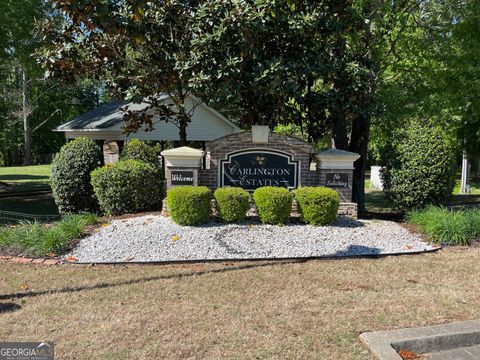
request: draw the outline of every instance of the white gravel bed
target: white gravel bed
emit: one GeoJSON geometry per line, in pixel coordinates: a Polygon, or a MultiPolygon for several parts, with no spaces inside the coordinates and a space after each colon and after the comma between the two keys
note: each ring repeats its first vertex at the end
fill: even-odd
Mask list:
{"type": "Polygon", "coordinates": [[[263,225],[257,222],[248,222],[240,224],[223,224],[214,222],[199,227],[179,226],[170,219],[156,214],[126,219],[115,220],[92,235],[83,239],[79,243],[66,257],[72,256],[80,262],[118,262],[131,261],[135,262],[234,259],[245,259],[294,258],[332,256],[344,257],[350,256],[407,253],[434,250],[435,246],[424,242],[419,235],[411,233],[397,223],[386,221],[355,220],[339,217],[333,225],[322,227],[294,223],[281,226],[263,225]]]}

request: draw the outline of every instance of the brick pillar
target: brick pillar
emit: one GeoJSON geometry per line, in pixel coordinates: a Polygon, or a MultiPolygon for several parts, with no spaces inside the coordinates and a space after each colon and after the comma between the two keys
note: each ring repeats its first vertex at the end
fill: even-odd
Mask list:
{"type": "Polygon", "coordinates": [[[320,172],[319,179],[319,185],[331,188],[337,191],[340,196],[340,205],[339,214],[346,215],[357,218],[357,204],[352,202],[352,188],[354,163],[360,156],[359,154],[342,150],[335,149],[331,149],[326,151],[321,152],[316,155],[318,162],[318,168],[320,172]]]}

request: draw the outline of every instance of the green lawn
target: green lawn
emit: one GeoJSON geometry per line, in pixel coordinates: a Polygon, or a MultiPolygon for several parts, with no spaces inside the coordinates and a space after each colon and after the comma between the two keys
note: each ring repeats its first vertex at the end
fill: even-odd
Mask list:
{"type": "Polygon", "coordinates": [[[25,191],[49,189],[51,165],[36,165],[34,166],[2,167],[0,167],[0,191],[4,192],[7,191],[25,191]]]}
{"type": "MultiPolygon", "coordinates": [[[[35,165],[33,166],[0,167],[0,193],[40,190],[50,190],[50,179],[51,165],[35,165]]],[[[51,194],[43,194],[39,195],[6,197],[0,197],[0,210],[9,211],[38,215],[51,215],[58,214],[58,209],[51,194]]]]}
{"type": "Polygon", "coordinates": [[[39,195],[26,196],[6,197],[0,197],[0,210],[16,212],[28,214],[39,215],[55,215],[59,213],[53,197],[51,194],[43,194],[39,195]]]}
{"type": "MultiPolygon", "coordinates": [[[[471,195],[480,195],[480,178],[478,177],[473,177],[468,180],[470,180],[469,183],[471,191],[470,192],[471,195]]],[[[458,180],[457,179],[456,184],[453,192],[455,196],[459,194],[460,186],[460,180],[458,180]]]]}
{"type": "Polygon", "coordinates": [[[0,338],[4,341],[28,341],[38,339],[55,342],[55,356],[60,359],[302,359],[374,360],[373,356],[359,340],[361,332],[431,325],[480,318],[480,248],[450,247],[437,253],[370,259],[349,259],[333,261],[286,262],[282,261],[148,266],[95,266],[67,265],[51,266],[0,262],[0,308],[18,310],[1,313],[0,338]]]}

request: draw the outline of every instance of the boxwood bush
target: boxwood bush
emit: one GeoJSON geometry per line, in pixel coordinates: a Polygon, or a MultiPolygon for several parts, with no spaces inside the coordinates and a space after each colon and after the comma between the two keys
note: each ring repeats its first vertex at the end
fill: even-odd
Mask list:
{"type": "Polygon", "coordinates": [[[171,217],[177,224],[184,225],[197,225],[209,222],[211,210],[211,192],[206,186],[179,186],[169,190],[167,196],[168,211],[171,217]]]}
{"type": "Polygon", "coordinates": [[[146,163],[134,160],[123,160],[111,165],[107,165],[92,172],[92,182],[94,190],[99,202],[101,210],[108,215],[116,215],[144,211],[161,209],[163,190],[161,180],[158,175],[158,170],[152,166],[146,163]]]}
{"type": "Polygon", "coordinates": [[[443,204],[451,196],[454,186],[455,164],[455,153],[454,148],[444,130],[437,126],[430,124],[426,121],[414,120],[408,128],[395,135],[397,139],[393,146],[393,153],[389,158],[386,170],[382,174],[385,193],[399,211],[405,212],[410,210],[423,208],[431,204],[436,205],[443,204]]]}
{"type": "Polygon", "coordinates": [[[139,139],[133,139],[126,142],[119,157],[123,160],[135,160],[147,163],[155,167],[160,167],[160,159],[159,161],[161,151],[160,147],[157,145],[152,146],[139,139]]]}
{"type": "Polygon", "coordinates": [[[224,188],[218,188],[214,193],[214,197],[216,201],[219,217],[224,222],[230,222],[241,221],[245,219],[247,211],[250,209],[250,198],[248,192],[241,188],[229,187],[224,188]]]}
{"type": "Polygon", "coordinates": [[[292,206],[292,194],[287,189],[279,187],[270,187],[261,187],[255,190],[253,196],[259,217],[262,223],[275,224],[279,225],[284,224],[289,220],[292,206]]]}
{"type": "Polygon", "coordinates": [[[98,211],[98,204],[94,194],[90,179],[90,172],[101,165],[103,161],[103,157],[101,149],[93,140],[84,138],[78,138],[73,141],[69,142],[63,146],[55,157],[52,165],[51,184],[55,201],[61,213],[74,213],[92,211],[98,211]]]}
{"type": "Polygon", "coordinates": [[[298,208],[302,219],[305,223],[313,225],[330,225],[336,218],[339,206],[339,195],[335,190],[324,187],[301,187],[296,190],[294,194],[298,204],[298,208]]]}

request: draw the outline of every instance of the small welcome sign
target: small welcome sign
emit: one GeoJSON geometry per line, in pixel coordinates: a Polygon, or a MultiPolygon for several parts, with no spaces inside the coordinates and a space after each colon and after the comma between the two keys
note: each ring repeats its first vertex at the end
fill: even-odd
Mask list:
{"type": "Polygon", "coordinates": [[[171,173],[171,185],[176,186],[194,185],[194,172],[192,171],[184,171],[172,170],[171,173]]]}

